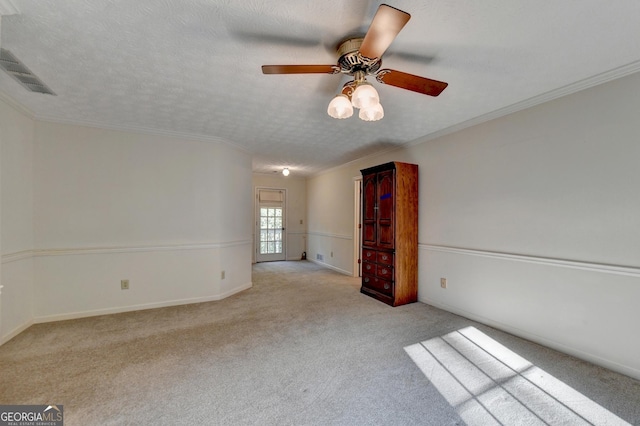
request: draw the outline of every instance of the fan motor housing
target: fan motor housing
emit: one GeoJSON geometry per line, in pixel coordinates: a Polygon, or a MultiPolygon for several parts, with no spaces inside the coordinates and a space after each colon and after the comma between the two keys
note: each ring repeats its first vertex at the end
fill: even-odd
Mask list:
{"type": "Polygon", "coordinates": [[[381,59],[379,58],[370,59],[363,56],[358,52],[364,38],[362,37],[352,37],[340,42],[337,48],[337,52],[339,57],[338,62],[342,73],[352,75],[358,71],[361,71],[368,75],[373,74],[379,70],[381,66],[381,59]]]}

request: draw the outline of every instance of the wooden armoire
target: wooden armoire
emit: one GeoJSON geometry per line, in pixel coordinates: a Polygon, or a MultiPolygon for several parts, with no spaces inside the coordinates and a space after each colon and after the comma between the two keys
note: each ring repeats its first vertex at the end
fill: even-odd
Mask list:
{"type": "Polygon", "coordinates": [[[361,292],[392,306],[397,306],[417,301],[418,214],[418,165],[391,161],[385,164],[361,170],[363,178],[362,197],[362,279],[361,292]]]}

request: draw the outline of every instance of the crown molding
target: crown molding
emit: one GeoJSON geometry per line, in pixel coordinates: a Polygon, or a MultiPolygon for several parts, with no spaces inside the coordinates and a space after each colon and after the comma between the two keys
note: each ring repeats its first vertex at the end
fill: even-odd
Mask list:
{"type": "Polygon", "coordinates": [[[247,154],[253,154],[249,150],[233,142],[223,138],[215,136],[208,136],[167,130],[125,125],[115,125],[107,123],[84,120],[72,120],[59,117],[36,114],[34,118],[39,121],[59,124],[63,124],[117,131],[128,132],[176,138],[202,142],[215,142],[224,144],[232,148],[247,154]]]}
{"type": "Polygon", "coordinates": [[[434,132],[403,144],[380,151],[310,174],[310,178],[318,177],[336,170],[351,166],[353,164],[411,146],[416,145],[448,135],[501,117],[533,107],[562,97],[624,77],[635,73],[640,72],[640,61],[636,61],[631,63],[611,70],[547,92],[542,94],[511,105],[434,132]]]}
{"type": "Polygon", "coordinates": [[[19,14],[21,14],[19,10],[12,1],[13,0],[0,0],[0,16],[19,14]]]}
{"type": "MultiPolygon", "coordinates": [[[[553,90],[452,126],[439,130],[406,143],[373,153],[363,157],[325,169],[308,173],[308,177],[316,177],[361,161],[391,152],[404,147],[420,144],[480,124],[554,100],[571,94],[640,72],[640,60],[553,90]]],[[[226,139],[215,136],[209,136],[134,126],[116,125],[99,122],[66,119],[60,117],[35,114],[0,90],[0,98],[15,108],[36,120],[55,123],[75,125],[110,130],[123,131],[184,139],[205,142],[219,142],[247,154],[253,154],[250,150],[226,139]]],[[[8,7],[12,6],[11,0],[0,0],[0,15],[3,7],[8,7]]]]}
{"type": "Polygon", "coordinates": [[[127,132],[184,139],[194,141],[211,143],[212,142],[221,143],[246,154],[251,154],[253,153],[241,146],[226,139],[215,136],[205,136],[186,133],[132,126],[113,125],[98,122],[75,120],[70,120],[58,117],[42,115],[36,114],[4,92],[0,90],[0,100],[5,102],[12,107],[32,119],[37,121],[80,126],[107,130],[127,132]]]}
{"type": "MultiPolygon", "coordinates": [[[[332,172],[338,170],[360,163],[366,163],[367,160],[373,159],[379,156],[385,155],[402,149],[412,142],[407,143],[409,144],[402,144],[386,148],[349,161],[344,163],[321,170],[310,174],[308,178],[313,178],[321,176],[332,172]]],[[[421,139],[417,139],[421,142],[424,141],[421,139]]]]}
{"type": "Polygon", "coordinates": [[[602,73],[558,88],[511,105],[480,116],[435,132],[408,143],[406,146],[415,145],[447,135],[480,124],[514,113],[587,89],[612,81],[616,80],[635,73],[640,72],[640,61],[636,61],[629,64],[618,67],[602,73]]]}
{"type": "Polygon", "coordinates": [[[76,120],[71,120],[59,117],[36,114],[4,92],[0,89],[0,100],[4,101],[15,109],[23,113],[33,120],[58,124],[66,124],[108,130],[129,132],[177,138],[203,142],[216,142],[221,143],[247,154],[252,154],[249,150],[235,143],[223,138],[215,136],[207,136],[178,132],[133,126],[113,125],[99,122],[76,120]]]}
{"type": "Polygon", "coordinates": [[[0,90],[0,101],[3,101],[18,111],[26,115],[30,118],[34,120],[36,119],[35,114],[26,107],[20,103],[4,92],[0,90]]]}

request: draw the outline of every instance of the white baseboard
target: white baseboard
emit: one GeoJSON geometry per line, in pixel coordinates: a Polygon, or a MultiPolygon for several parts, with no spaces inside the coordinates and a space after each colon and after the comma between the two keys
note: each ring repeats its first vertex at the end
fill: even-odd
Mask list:
{"type": "Polygon", "coordinates": [[[0,346],[6,343],[16,336],[24,331],[30,327],[35,323],[33,320],[29,320],[24,324],[20,325],[10,332],[5,336],[0,336],[0,346]]]}
{"type": "Polygon", "coordinates": [[[248,289],[252,287],[252,283],[250,282],[242,286],[221,294],[213,296],[185,299],[173,300],[169,301],[135,305],[87,311],[69,313],[46,316],[35,317],[32,323],[43,323],[105,315],[115,314],[127,312],[151,309],[174,306],[215,301],[224,299],[232,295],[248,289]]]}
{"type": "Polygon", "coordinates": [[[306,259],[313,263],[317,264],[324,267],[335,271],[345,275],[352,276],[353,276],[353,272],[345,270],[326,263],[311,259],[306,259]]]}
{"type": "MultiPolygon", "coordinates": [[[[217,296],[219,298],[216,300],[221,300],[248,289],[252,288],[252,282],[247,283],[243,285],[243,286],[235,288],[226,292],[222,293],[217,296]]],[[[194,303],[198,303],[200,302],[196,302],[194,303]]]]}
{"type": "Polygon", "coordinates": [[[578,358],[620,373],[636,379],[640,381],[640,370],[605,359],[587,352],[582,351],[565,345],[525,331],[500,322],[495,321],[454,307],[425,298],[419,298],[418,301],[478,322],[514,335],[559,351],[574,356],[578,358]]]}

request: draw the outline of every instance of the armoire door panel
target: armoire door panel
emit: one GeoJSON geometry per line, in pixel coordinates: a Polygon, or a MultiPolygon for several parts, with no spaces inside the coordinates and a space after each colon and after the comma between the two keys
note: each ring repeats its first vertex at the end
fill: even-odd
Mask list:
{"type": "Polygon", "coordinates": [[[375,175],[371,176],[363,178],[363,200],[362,198],[363,206],[363,221],[375,221],[377,208],[376,201],[376,182],[375,175]]]}
{"type": "Polygon", "coordinates": [[[363,244],[367,246],[376,246],[377,234],[377,227],[375,222],[364,222],[363,225],[363,233],[362,231],[363,244]]]}
{"type": "Polygon", "coordinates": [[[393,222],[387,220],[385,221],[380,220],[378,224],[378,233],[377,244],[380,248],[393,249],[394,247],[394,226],[393,222]]]}
{"type": "Polygon", "coordinates": [[[377,215],[378,227],[378,247],[389,249],[394,249],[394,213],[395,207],[394,174],[395,170],[389,170],[378,173],[377,178],[377,185],[378,207],[377,215]]]}
{"type": "Polygon", "coordinates": [[[377,189],[378,201],[378,220],[392,221],[393,217],[395,200],[394,187],[393,170],[378,173],[378,185],[377,189]]]}

